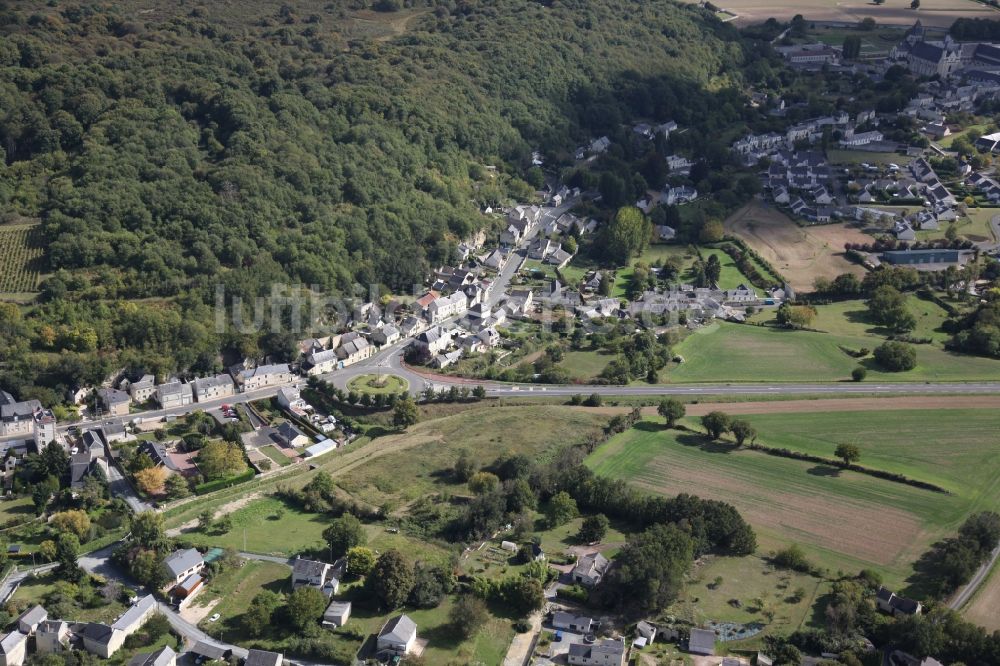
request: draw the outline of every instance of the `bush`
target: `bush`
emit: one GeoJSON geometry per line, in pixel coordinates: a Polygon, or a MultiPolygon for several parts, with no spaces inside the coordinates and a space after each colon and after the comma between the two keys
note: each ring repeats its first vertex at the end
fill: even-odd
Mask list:
{"type": "Polygon", "coordinates": [[[862,366],[858,366],[853,370],[851,375],[853,381],[857,382],[861,382],[866,378],[867,374],[866,368],[862,366]]]}
{"type": "Polygon", "coordinates": [[[771,559],[772,563],[777,567],[803,572],[807,572],[811,570],[812,566],[805,556],[805,554],[798,545],[792,544],[786,548],[776,552],[771,559]]]}
{"type": "Polygon", "coordinates": [[[905,343],[894,341],[888,341],[876,348],[874,353],[874,357],[877,363],[886,370],[890,372],[900,372],[912,370],[916,365],[916,353],[913,347],[905,343]]]}
{"type": "Polygon", "coordinates": [[[558,598],[565,599],[583,604],[587,603],[589,597],[589,593],[587,589],[579,585],[572,585],[558,588],[556,593],[558,598]]]}

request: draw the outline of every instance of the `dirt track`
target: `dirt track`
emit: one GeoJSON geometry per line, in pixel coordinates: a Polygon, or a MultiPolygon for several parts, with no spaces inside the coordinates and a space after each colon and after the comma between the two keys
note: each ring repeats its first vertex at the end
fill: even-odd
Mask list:
{"type": "Polygon", "coordinates": [[[737,211],[725,221],[724,225],[727,232],[740,238],[773,265],[796,291],[812,291],[816,277],[831,279],[843,273],[850,272],[861,276],[865,270],[843,257],[843,247],[846,242],[866,243],[872,239],[860,231],[841,224],[820,225],[808,227],[800,227],[778,210],[754,201],[737,211]]]}

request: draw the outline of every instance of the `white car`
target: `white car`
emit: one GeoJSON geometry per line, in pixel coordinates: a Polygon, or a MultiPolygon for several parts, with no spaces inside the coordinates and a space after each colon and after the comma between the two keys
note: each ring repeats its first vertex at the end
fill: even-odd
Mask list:
{"type": "Polygon", "coordinates": [[[219,620],[221,616],[219,613],[216,613],[209,617],[209,622],[213,623],[219,620]]]}

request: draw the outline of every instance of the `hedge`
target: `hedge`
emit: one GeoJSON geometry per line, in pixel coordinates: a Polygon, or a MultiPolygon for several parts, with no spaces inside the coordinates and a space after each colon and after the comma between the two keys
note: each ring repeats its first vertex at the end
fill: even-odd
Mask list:
{"type": "Polygon", "coordinates": [[[195,487],[194,492],[198,495],[206,494],[221,489],[244,483],[254,478],[255,473],[251,468],[243,473],[235,476],[224,479],[220,479],[200,484],[195,487]]]}

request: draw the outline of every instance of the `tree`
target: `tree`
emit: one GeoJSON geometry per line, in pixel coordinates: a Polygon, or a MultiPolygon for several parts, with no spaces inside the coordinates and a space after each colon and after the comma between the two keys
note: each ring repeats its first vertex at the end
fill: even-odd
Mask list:
{"type": "Polygon", "coordinates": [[[721,221],[717,220],[709,220],[704,224],[699,233],[699,240],[703,243],[715,243],[723,240],[725,232],[721,221]]]}
{"type": "Polygon", "coordinates": [[[910,8],[914,10],[918,10],[920,6],[920,0],[912,0],[910,6],[910,8]]]}
{"type": "Polygon", "coordinates": [[[619,209],[615,217],[606,228],[605,250],[611,259],[619,265],[628,265],[632,257],[641,253],[648,244],[651,233],[651,226],[648,220],[638,208],[627,206],[619,209]]]}
{"type": "Polygon", "coordinates": [[[472,393],[473,397],[478,400],[482,400],[487,397],[486,388],[482,385],[477,385],[473,388],[472,393]]]}
{"type": "Polygon", "coordinates": [[[842,48],[842,55],[844,59],[851,60],[857,59],[860,55],[862,42],[860,37],[855,35],[849,35],[844,37],[842,48]]]}
{"type": "Polygon", "coordinates": [[[166,573],[163,566],[163,558],[155,549],[140,549],[133,554],[128,562],[129,571],[134,578],[145,585],[155,588],[161,587],[166,581],[166,573]]]}
{"type": "Polygon", "coordinates": [[[709,436],[713,439],[719,439],[723,434],[729,430],[730,426],[730,417],[722,411],[713,411],[701,417],[702,424],[709,436]]]}
{"type": "Polygon", "coordinates": [[[468,482],[476,470],[476,466],[469,453],[466,449],[462,449],[459,454],[454,464],[452,472],[456,481],[463,483],[468,482]]]}
{"type": "Polygon", "coordinates": [[[198,514],[198,528],[204,532],[206,532],[211,529],[214,521],[214,516],[215,514],[213,509],[206,509],[198,514]]]}
{"type": "Polygon", "coordinates": [[[577,505],[574,499],[565,491],[560,491],[551,497],[546,507],[546,514],[549,525],[553,527],[564,524],[576,516],[578,513],[577,505]]]}
{"type": "Polygon", "coordinates": [[[351,548],[347,552],[347,571],[350,575],[360,577],[366,576],[370,573],[376,562],[376,555],[372,549],[362,546],[356,546],[351,548]]]}
{"type": "Polygon", "coordinates": [[[906,307],[906,296],[893,286],[889,285],[882,285],[874,290],[867,304],[870,318],[875,322],[888,327],[897,333],[907,332],[913,329],[916,324],[915,318],[906,307]]]}
{"type": "Polygon", "coordinates": [[[472,475],[468,482],[468,487],[470,491],[477,495],[487,494],[493,492],[499,488],[500,482],[499,477],[489,472],[481,471],[472,475]]]}
{"type": "Polygon", "coordinates": [[[860,450],[855,444],[841,443],[836,447],[835,456],[843,460],[845,465],[849,465],[857,462],[860,458],[860,450]]]}
{"type": "Polygon", "coordinates": [[[321,591],[311,586],[303,586],[294,590],[288,597],[286,603],[286,610],[288,618],[294,627],[303,630],[316,623],[323,613],[327,604],[327,599],[321,591]]]}
{"type": "Polygon", "coordinates": [[[591,543],[600,542],[606,535],[609,525],[609,520],[605,515],[600,513],[584,518],[577,536],[579,540],[584,543],[591,543]]]}
{"type": "Polygon", "coordinates": [[[816,310],[813,306],[805,305],[794,306],[786,302],[778,308],[776,315],[776,323],[787,328],[801,329],[810,326],[816,314],[816,310]]]}
{"type": "Polygon", "coordinates": [[[458,636],[467,639],[474,635],[489,619],[487,607],[482,600],[470,594],[462,594],[456,600],[449,613],[449,624],[458,636]]]}
{"type": "Polygon", "coordinates": [[[132,518],[131,525],[132,540],[137,544],[146,548],[155,549],[161,545],[165,538],[163,527],[163,514],[151,511],[147,511],[137,514],[132,518]]]}
{"type": "Polygon", "coordinates": [[[706,279],[710,285],[717,285],[721,275],[722,266],[717,254],[711,254],[705,264],[704,269],[706,279]]]}
{"type": "Polygon", "coordinates": [[[685,416],[686,410],[685,404],[674,398],[669,398],[661,401],[657,408],[658,414],[665,420],[667,428],[672,428],[676,426],[677,421],[685,416]]]}
{"type": "Polygon", "coordinates": [[[199,469],[207,480],[225,479],[242,473],[248,470],[242,449],[234,443],[221,440],[213,440],[204,445],[199,452],[197,460],[199,469]]]}
{"type": "Polygon", "coordinates": [[[752,442],[756,439],[757,433],[754,427],[746,420],[739,419],[731,421],[730,430],[736,440],[737,444],[741,447],[748,439],[752,442]]]}
{"type": "Polygon", "coordinates": [[[898,372],[909,371],[916,367],[916,350],[910,345],[896,341],[887,341],[875,349],[874,354],[875,361],[884,369],[891,372],[898,372]]]}
{"type": "Polygon", "coordinates": [[[867,374],[867,369],[863,366],[858,366],[852,370],[852,380],[856,382],[861,382],[866,378],[867,374]]]}
{"type": "Polygon", "coordinates": [[[133,477],[138,488],[148,495],[161,495],[164,491],[168,473],[164,467],[150,467],[134,473],[133,477]]]}
{"type": "Polygon", "coordinates": [[[58,550],[55,541],[51,540],[44,540],[39,546],[39,554],[42,559],[47,562],[55,561],[58,555],[58,550]]]}
{"type": "Polygon", "coordinates": [[[408,596],[408,603],[419,608],[433,608],[439,605],[446,594],[450,593],[454,586],[454,578],[450,571],[439,565],[418,565],[414,568],[414,581],[408,596]]]}
{"type": "Polygon", "coordinates": [[[77,580],[80,574],[80,570],[77,563],[80,544],[79,540],[76,535],[70,532],[63,532],[57,537],[56,544],[56,559],[60,564],[60,573],[69,580],[77,580]]]}
{"type": "Polygon", "coordinates": [[[282,600],[281,596],[271,590],[262,590],[252,600],[242,618],[243,625],[250,636],[261,636],[272,623],[274,612],[281,606],[282,600]]]}
{"type": "Polygon", "coordinates": [[[403,399],[396,402],[393,413],[393,423],[395,427],[405,430],[408,427],[416,424],[419,420],[419,414],[416,403],[408,396],[403,399]]]}
{"type": "Polygon", "coordinates": [[[379,557],[367,579],[372,591],[385,607],[391,610],[399,607],[405,602],[414,584],[414,571],[412,565],[396,550],[388,550],[379,557]]]}
{"type": "Polygon", "coordinates": [[[616,565],[612,567],[601,583],[599,590],[606,598],[633,613],[643,614],[664,608],[674,600],[684,583],[684,577],[693,561],[694,543],[687,533],[673,524],[657,524],[643,532],[632,536],[616,558],[616,565]]]}
{"type": "Polygon", "coordinates": [[[62,533],[68,532],[76,535],[78,539],[83,539],[89,532],[91,525],[90,518],[86,512],[79,510],[69,510],[54,514],[49,523],[58,531],[62,533]]]}
{"type": "Polygon", "coordinates": [[[329,547],[331,558],[337,558],[346,554],[351,548],[365,544],[367,539],[363,526],[360,520],[350,513],[345,513],[337,518],[323,531],[322,535],[329,547]]]}
{"type": "Polygon", "coordinates": [[[524,576],[520,576],[504,580],[502,595],[505,602],[511,606],[520,616],[526,616],[542,608],[545,602],[544,590],[540,581],[535,578],[524,576]]]}
{"type": "Polygon", "coordinates": [[[173,474],[167,477],[164,487],[167,497],[171,499],[179,499],[190,496],[191,492],[186,479],[180,474],[173,474]]]}

